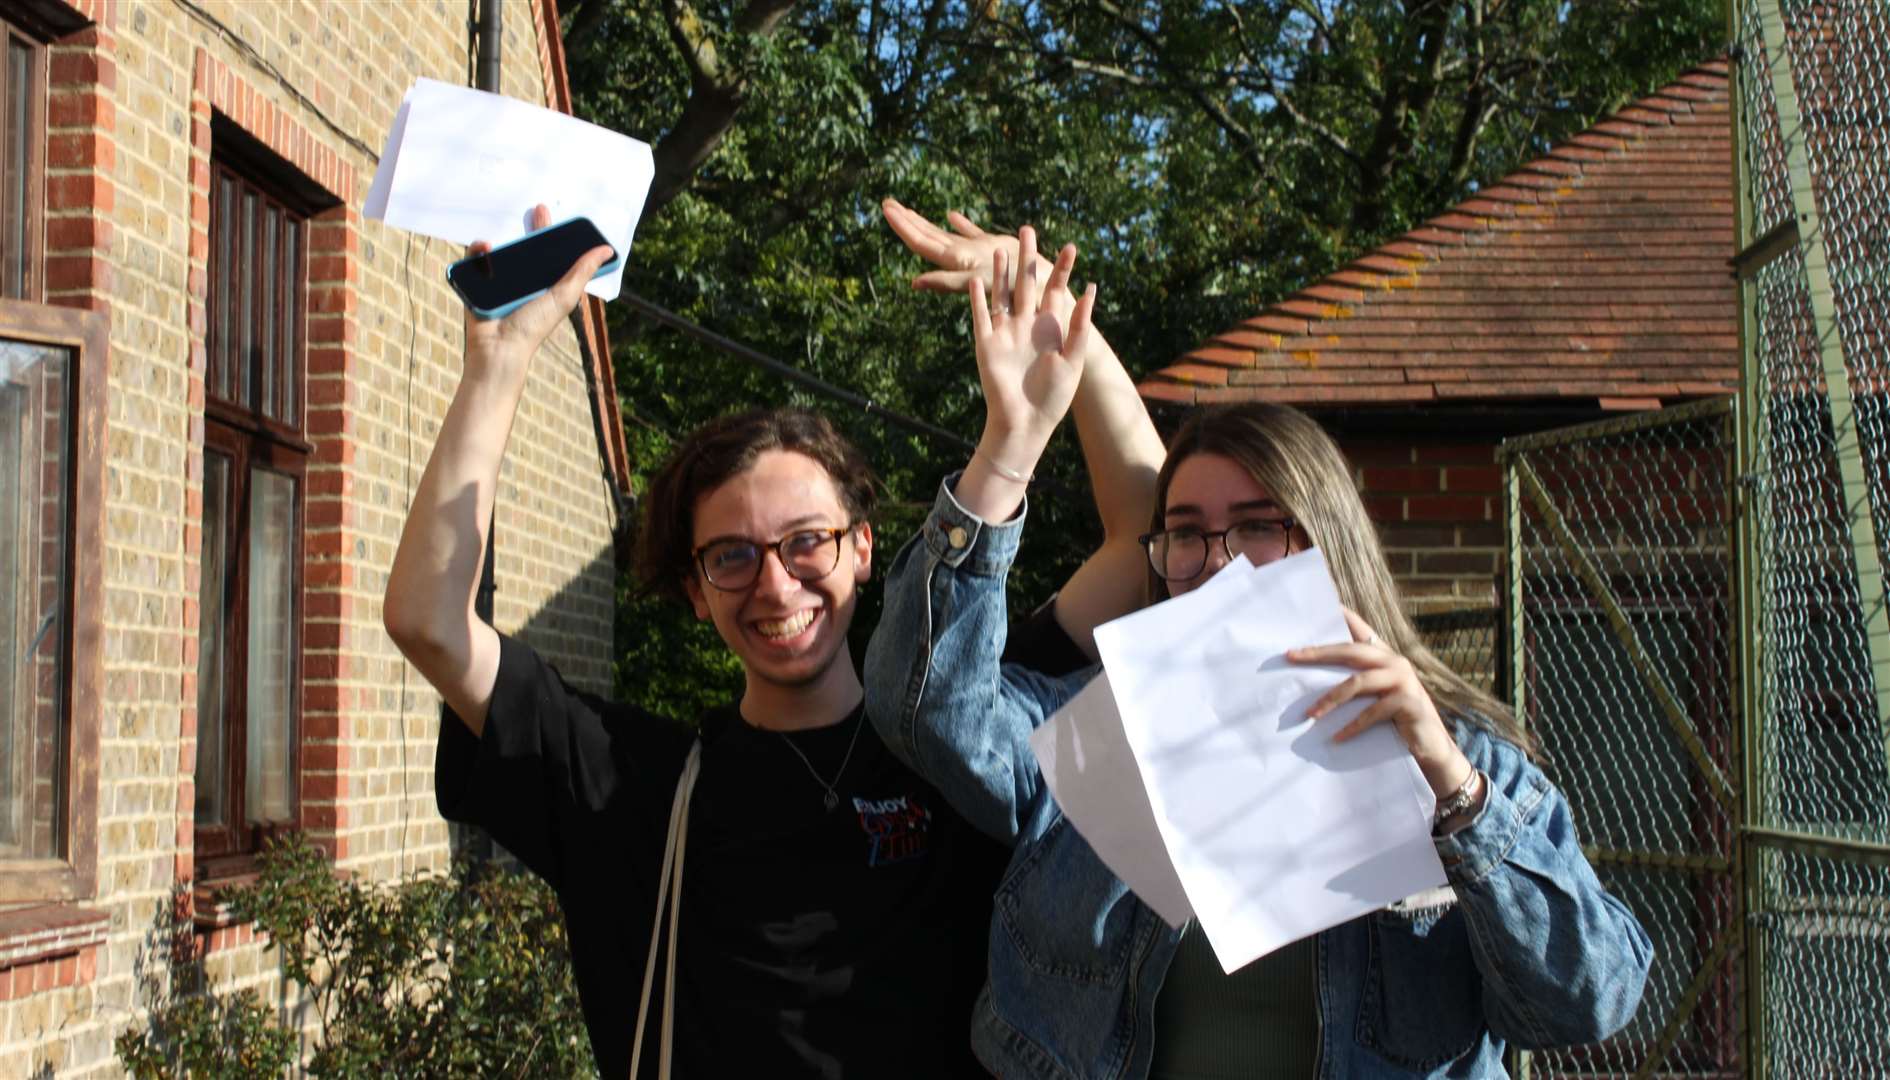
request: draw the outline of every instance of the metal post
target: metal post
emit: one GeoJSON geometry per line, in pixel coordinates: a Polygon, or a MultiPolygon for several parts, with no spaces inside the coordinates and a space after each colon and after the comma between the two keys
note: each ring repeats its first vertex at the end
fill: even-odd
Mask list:
{"type": "Polygon", "coordinates": [[[1504,479],[1506,546],[1506,594],[1504,599],[1506,664],[1509,703],[1519,724],[1528,729],[1527,713],[1524,617],[1524,579],[1520,485],[1517,474],[1521,458],[1519,453],[1504,456],[1504,479]]]}
{"type": "Polygon", "coordinates": [[[1835,294],[1830,275],[1822,222],[1816,203],[1806,142],[1807,131],[1797,96],[1781,0],[1765,0],[1758,12],[1797,223],[1806,283],[1832,421],[1835,450],[1849,527],[1878,719],[1884,737],[1886,764],[1890,766],[1890,621],[1868,481],[1858,442],[1853,393],[1836,316],[1835,294]]]}
{"type": "MultiPolygon", "coordinates": [[[[1759,821],[1766,798],[1763,767],[1765,730],[1761,630],[1762,571],[1759,522],[1763,520],[1765,492],[1757,468],[1762,439],[1760,402],[1763,384],[1756,320],[1758,286],[1755,273],[1739,273],[1741,378],[1733,420],[1734,456],[1730,507],[1733,514],[1731,581],[1736,625],[1734,652],[1739,766],[1743,774],[1734,824],[1734,918],[1746,928],[1736,1014],[1741,1029],[1736,1036],[1742,1072],[1753,1080],[1765,1080],[1765,938],[1752,916],[1768,910],[1763,885],[1765,853],[1748,839],[1747,828],[1759,821]]],[[[1738,250],[1745,253],[1758,235],[1752,194],[1755,181],[1749,174],[1749,123],[1741,83],[1750,77],[1745,58],[1734,52],[1730,104],[1738,250]]],[[[1726,0],[1729,40],[1739,41],[1739,0],[1726,0]]]]}
{"type": "MultiPolygon", "coordinates": [[[[1512,454],[1498,452],[1504,467],[1505,576],[1504,617],[1503,635],[1509,702],[1519,726],[1528,731],[1526,685],[1524,599],[1524,561],[1521,493],[1518,473],[1524,451],[1519,450],[1512,454]]],[[[1533,1063],[1527,1050],[1511,1049],[1509,1066],[1517,1080],[1532,1080],[1533,1063]]]]}
{"type": "MultiPolygon", "coordinates": [[[[1734,436],[1733,475],[1729,477],[1732,515],[1732,587],[1736,632],[1734,641],[1736,764],[1742,775],[1735,814],[1733,856],[1734,920],[1743,930],[1743,970],[1736,1009],[1741,1029],[1738,1038],[1744,1075],[1759,1080],[1764,1078],[1765,938],[1753,916],[1770,910],[1763,883],[1769,854],[1749,839],[1749,827],[1759,822],[1770,797],[1765,785],[1766,718],[1760,665],[1764,660],[1761,636],[1762,569],[1759,539],[1766,494],[1756,471],[1758,440],[1755,306],[1757,286],[1752,280],[1741,284],[1742,314],[1740,327],[1743,375],[1739,403],[1731,420],[1734,436]]],[[[1750,230],[1748,190],[1742,183],[1739,197],[1741,234],[1750,230]]],[[[1742,129],[1735,112],[1735,153],[1742,143],[1742,129]]]]}

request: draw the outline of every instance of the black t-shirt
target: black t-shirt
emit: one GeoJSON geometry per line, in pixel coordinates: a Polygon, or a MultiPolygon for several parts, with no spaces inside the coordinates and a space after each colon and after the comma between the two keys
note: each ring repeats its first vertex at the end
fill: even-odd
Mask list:
{"type": "MultiPolygon", "coordinates": [[[[723,1077],[953,1077],[982,1075],[968,1049],[970,1005],[984,977],[991,892],[1009,853],[968,826],[935,791],[890,754],[859,709],[837,725],[790,734],[753,729],[731,705],[702,717],[703,752],[687,836],[678,949],[675,1072],[679,1080],[718,1080],[723,1077]],[[829,812],[825,786],[838,772],[838,805],[829,812]]],[[[444,722],[437,757],[436,794],[445,817],[479,825],[553,887],[561,899],[585,1019],[603,1077],[626,1077],[671,801],[694,733],[683,724],[574,690],[528,646],[502,637],[500,669],[483,736],[475,736],[455,717],[444,722]]],[[[645,1073],[652,1073],[660,1022],[660,1000],[645,1023],[645,1073]]]]}
{"type": "Polygon", "coordinates": [[[1033,611],[1024,621],[1011,627],[1001,657],[1002,664],[1021,666],[1045,675],[1061,677],[1096,665],[1096,661],[1089,659],[1054,617],[1055,596],[1033,611]]]}

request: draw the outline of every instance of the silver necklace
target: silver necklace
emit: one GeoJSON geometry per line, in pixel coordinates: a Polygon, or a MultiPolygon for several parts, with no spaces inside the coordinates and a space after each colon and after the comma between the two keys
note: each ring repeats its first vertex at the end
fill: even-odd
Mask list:
{"type": "Polygon", "coordinates": [[[838,805],[839,799],[837,787],[850,761],[863,721],[863,709],[856,719],[855,728],[842,762],[831,783],[822,779],[805,754],[788,736],[785,731],[777,731],[778,735],[803,763],[809,773],[825,791],[824,803],[827,811],[832,812],[838,805]]]}

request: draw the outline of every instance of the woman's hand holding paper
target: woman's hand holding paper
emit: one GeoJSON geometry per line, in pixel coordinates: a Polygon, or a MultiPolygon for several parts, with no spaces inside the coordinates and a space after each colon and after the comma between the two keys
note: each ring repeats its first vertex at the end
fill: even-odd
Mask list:
{"type": "Polygon", "coordinates": [[[1461,788],[1474,769],[1462,752],[1408,659],[1390,649],[1364,620],[1349,608],[1343,609],[1353,641],[1291,650],[1286,655],[1294,663],[1335,665],[1352,668],[1356,673],[1326,693],[1307,712],[1314,719],[1360,695],[1376,695],[1378,699],[1333,735],[1334,739],[1343,742],[1379,723],[1390,721],[1440,801],[1461,788]]]}

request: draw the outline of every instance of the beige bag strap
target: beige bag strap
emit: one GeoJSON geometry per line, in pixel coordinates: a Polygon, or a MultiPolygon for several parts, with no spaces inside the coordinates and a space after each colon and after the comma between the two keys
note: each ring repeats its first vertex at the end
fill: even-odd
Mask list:
{"type": "Polygon", "coordinates": [[[661,938],[665,908],[669,909],[666,969],[662,1024],[659,1042],[658,1079],[668,1080],[671,1074],[677,938],[690,801],[700,766],[701,742],[696,740],[687,756],[674,794],[659,884],[651,939],[636,1022],[630,1080],[638,1079],[643,1038],[654,974],[658,943],[661,938]]]}

